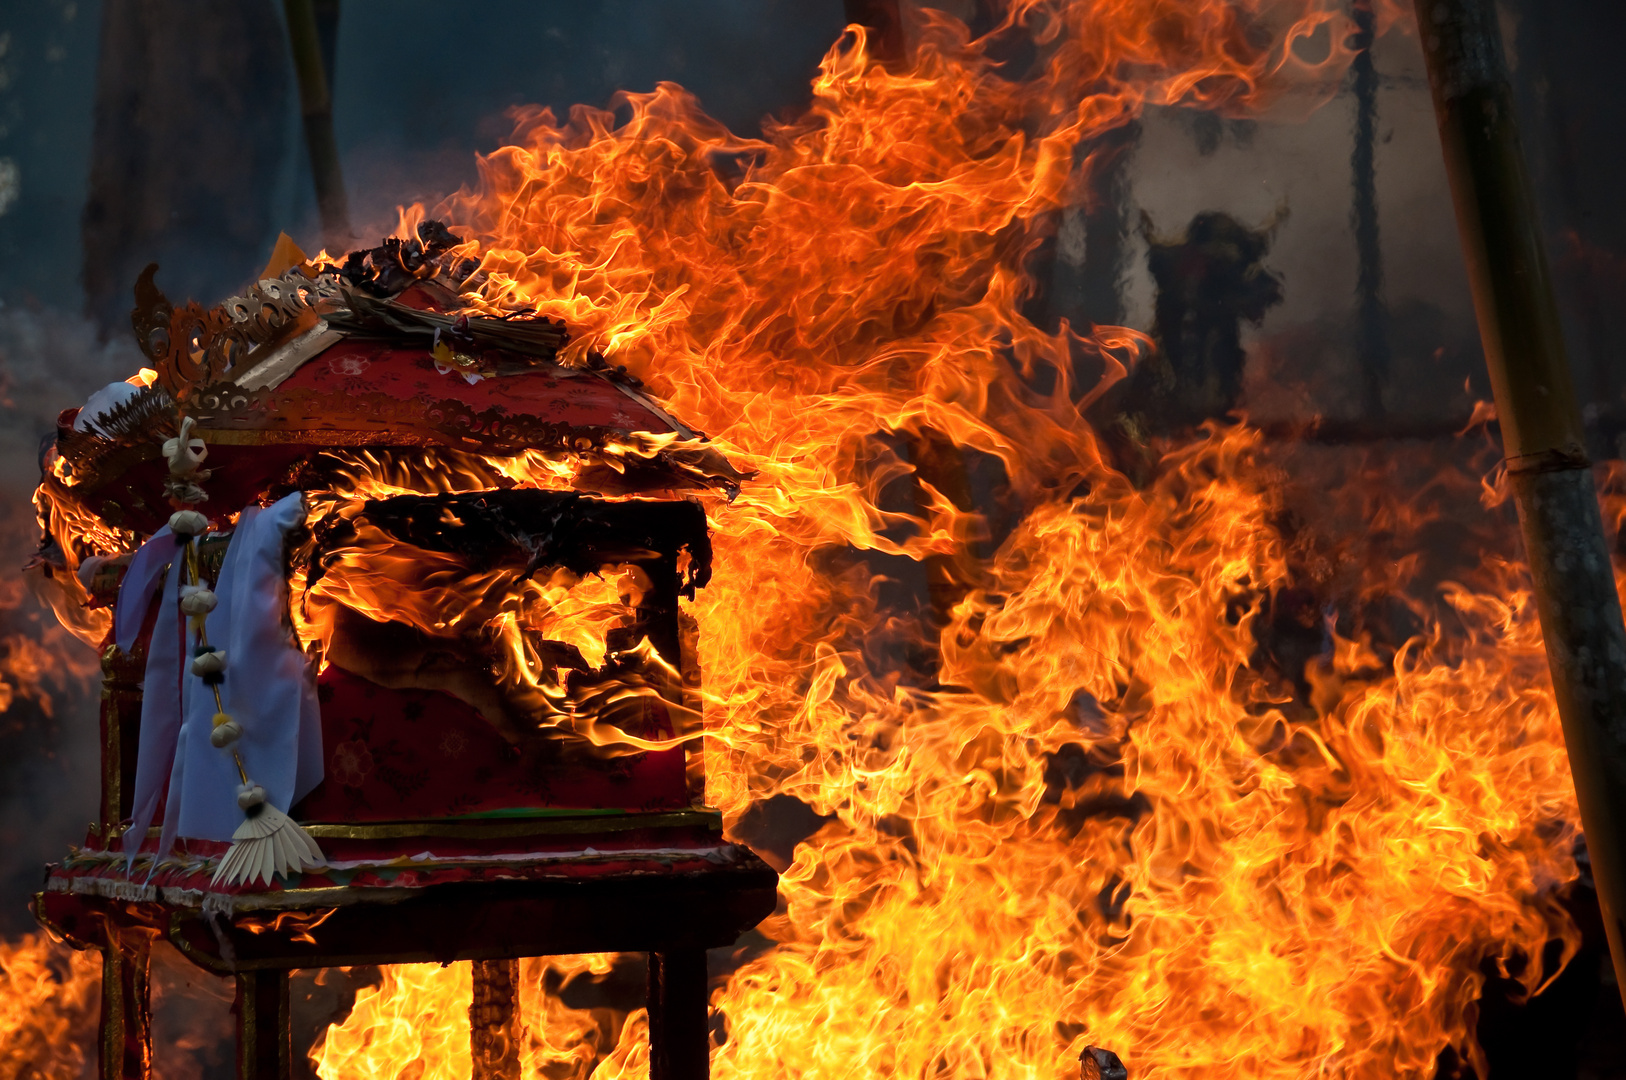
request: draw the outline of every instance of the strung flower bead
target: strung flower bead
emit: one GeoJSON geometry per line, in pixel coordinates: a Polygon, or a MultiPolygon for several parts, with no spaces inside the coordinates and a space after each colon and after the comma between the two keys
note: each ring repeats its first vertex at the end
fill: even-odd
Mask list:
{"type": "Polygon", "coordinates": [[[217,604],[217,596],[205,586],[188,585],[181,588],[180,603],[180,610],[190,616],[206,615],[214,610],[217,604]]]}
{"type": "Polygon", "coordinates": [[[237,796],[237,802],[240,808],[246,811],[253,807],[261,805],[266,801],[265,790],[259,785],[250,782],[239,786],[237,796]]]}
{"type": "Polygon", "coordinates": [[[162,453],[173,476],[182,477],[196,473],[208,454],[207,447],[203,440],[190,438],[195,422],[191,417],[182,418],[178,437],[166,440],[162,446],[162,453]]]}
{"type": "Polygon", "coordinates": [[[226,668],[226,655],[223,651],[215,650],[211,648],[196,655],[191,662],[191,670],[194,675],[206,678],[222,674],[226,668]]]}
{"type": "Polygon", "coordinates": [[[189,538],[206,532],[209,524],[207,518],[202,513],[195,510],[181,510],[174,513],[169,520],[169,526],[177,538],[189,538]]]}
{"type": "Polygon", "coordinates": [[[217,748],[225,748],[242,736],[242,727],[228,713],[220,712],[213,717],[213,727],[210,734],[210,743],[217,748]]]}

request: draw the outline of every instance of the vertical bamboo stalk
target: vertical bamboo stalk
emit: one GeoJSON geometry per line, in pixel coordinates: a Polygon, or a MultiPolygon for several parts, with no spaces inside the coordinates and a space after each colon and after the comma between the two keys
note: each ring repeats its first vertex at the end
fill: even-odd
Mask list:
{"type": "Polygon", "coordinates": [[[1516,129],[1512,93],[1493,0],[1415,0],[1451,190],[1500,423],[1510,482],[1516,502],[1590,859],[1617,976],[1626,993],[1626,726],[1626,634],[1564,346],[1556,302],[1516,129]]]}
{"type": "Polygon", "coordinates": [[[290,44],[298,79],[304,128],[323,231],[324,242],[332,255],[347,250],[350,235],[347,200],[333,126],[331,88],[313,0],[284,0],[290,44]]]}

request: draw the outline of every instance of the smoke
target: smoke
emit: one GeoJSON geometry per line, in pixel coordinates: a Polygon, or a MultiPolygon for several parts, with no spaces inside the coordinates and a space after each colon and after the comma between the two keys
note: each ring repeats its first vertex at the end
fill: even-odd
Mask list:
{"type": "MultiPolygon", "coordinates": [[[[1306,117],[1293,116],[1287,121],[1230,121],[1185,109],[1151,108],[1142,119],[1142,134],[1129,163],[1127,188],[1135,210],[1145,214],[1159,234],[1176,234],[1202,211],[1223,211],[1249,227],[1269,229],[1272,243],[1265,264],[1285,280],[1284,301],[1245,334],[1250,354],[1242,407],[1252,420],[1266,425],[1302,423],[1314,417],[1347,421],[1362,417],[1362,375],[1356,330],[1357,250],[1350,219],[1352,196],[1351,157],[1355,134],[1354,98],[1346,92],[1306,117]]],[[[1389,347],[1393,357],[1383,399],[1388,422],[1398,428],[1430,427],[1443,434],[1466,419],[1476,397],[1489,398],[1420,51],[1413,36],[1396,28],[1373,49],[1377,73],[1376,192],[1389,347]]],[[[1122,280],[1126,325],[1145,328],[1152,324],[1155,295],[1144,236],[1129,236],[1122,280]]]]}
{"type": "Polygon", "coordinates": [[[76,314],[36,305],[0,307],[0,559],[11,571],[0,576],[0,732],[0,847],[7,855],[0,867],[0,932],[10,936],[33,928],[26,901],[38,889],[43,863],[61,856],[65,843],[80,841],[87,823],[96,819],[100,752],[97,719],[97,656],[58,626],[53,616],[28,593],[19,570],[33,554],[38,535],[30,497],[38,478],[41,440],[54,431],[58,412],[85,399],[94,389],[135,372],[140,357],[131,342],[98,343],[96,327],[76,314]]]}

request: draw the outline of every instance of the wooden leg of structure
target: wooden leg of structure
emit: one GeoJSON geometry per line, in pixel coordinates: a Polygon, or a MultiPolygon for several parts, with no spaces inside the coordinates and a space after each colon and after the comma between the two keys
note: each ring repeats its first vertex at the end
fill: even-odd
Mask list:
{"type": "Polygon", "coordinates": [[[648,1008],[650,1028],[651,1080],[706,1080],[709,1070],[709,1028],[706,957],[703,949],[687,949],[649,954],[648,1008]]]}
{"type": "Polygon", "coordinates": [[[239,1080],[290,1080],[292,1063],[289,982],[289,972],[281,970],[260,970],[239,973],[236,977],[236,998],[233,1009],[236,1016],[237,1051],[237,1073],[239,1080]]]}
{"type": "Polygon", "coordinates": [[[473,991],[470,1009],[470,1043],[472,1062],[472,1080],[520,1080],[519,964],[514,960],[473,961],[472,967],[473,991]]]}
{"type": "Polygon", "coordinates": [[[152,1063],[150,996],[150,936],[140,933],[120,933],[109,927],[106,946],[102,949],[103,965],[99,1036],[99,1080],[148,1080],[152,1063]]]}

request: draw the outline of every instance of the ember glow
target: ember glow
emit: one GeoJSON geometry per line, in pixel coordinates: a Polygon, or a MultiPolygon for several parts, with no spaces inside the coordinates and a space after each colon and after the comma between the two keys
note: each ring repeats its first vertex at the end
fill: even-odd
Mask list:
{"type": "MultiPolygon", "coordinates": [[[[403,230],[432,213],[453,222],[482,268],[465,300],[487,313],[532,307],[571,326],[567,362],[601,351],[754,476],[734,499],[708,498],[716,575],[690,608],[701,629],[708,796],[731,828],[772,795],[793,795],[828,820],[781,876],[782,910],[761,927],[776,945],[738,968],[712,998],[725,1029],[711,1063],[718,1077],[1072,1077],[1089,1043],[1118,1051],[1137,1080],[1428,1076],[1448,1045],[1474,1060],[1473,1011],[1487,957],[1536,988],[1544,943],[1578,939],[1556,899],[1575,875],[1576,810],[1523,569],[1489,552],[1471,578],[1410,594],[1416,562],[1329,563],[1285,531],[1287,479],[1246,425],[1208,428],[1180,444],[1144,444],[1145,476],[1126,476],[1083,414],[1153,343],[1125,327],[1040,329],[1024,316],[1025,266],[1054,212],[1078,198],[1093,139],[1154,103],[1260,113],[1338,82],[1347,24],[1331,0],[1010,0],[998,38],[1029,35],[1039,58],[1019,80],[946,14],[921,14],[908,60],[882,63],[853,29],[826,56],[808,114],[748,140],[725,131],[676,85],[620,97],[616,111],[524,112],[512,145],[482,161],[483,187],[403,214],[403,230]],[[1276,597],[1318,586],[1355,608],[1384,600],[1411,612],[1417,629],[1394,643],[1330,613],[1324,648],[1303,671],[1265,672],[1258,633],[1276,597]],[[981,463],[1011,521],[992,545],[991,526],[957,498],[943,449],[981,463]],[[936,610],[889,610],[886,577],[930,577],[936,610]],[[1335,46],[1319,68],[1299,61],[1292,44],[1324,29],[1335,46]]],[[[467,1076],[468,969],[392,968],[313,1054],[322,1078],[467,1076]]],[[[631,1076],[648,1069],[642,1018],[568,1011],[538,991],[548,964],[568,979],[605,961],[581,957],[526,966],[526,1075],[631,1076]]],[[[489,488],[491,475],[541,489],[566,487],[579,465],[561,458],[354,460],[339,499],[489,488]]],[[[421,619],[561,620],[590,665],[635,581],[536,582],[533,608],[428,603],[421,619]]],[[[1347,508],[1354,526],[1414,537],[1423,523],[1401,488],[1347,508]]],[[[363,608],[400,583],[333,580],[363,608]]],[[[447,580],[461,598],[483,597],[479,582],[447,580]]]]}

